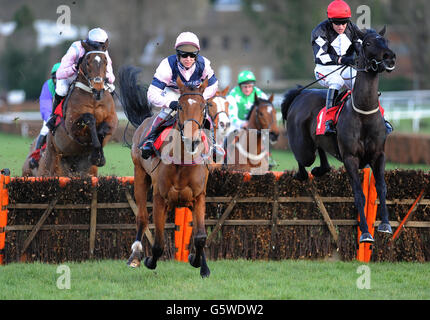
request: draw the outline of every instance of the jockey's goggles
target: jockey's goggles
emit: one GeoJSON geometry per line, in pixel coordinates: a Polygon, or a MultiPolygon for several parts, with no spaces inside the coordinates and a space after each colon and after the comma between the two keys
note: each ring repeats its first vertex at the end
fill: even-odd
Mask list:
{"type": "Polygon", "coordinates": [[[333,18],[329,20],[331,21],[330,22],[336,25],[343,25],[348,23],[349,21],[349,19],[339,19],[333,18]]]}
{"type": "Polygon", "coordinates": [[[185,58],[190,57],[195,59],[197,56],[199,52],[200,51],[190,52],[186,52],[179,50],[177,50],[177,55],[178,55],[183,58],[185,58]]]}

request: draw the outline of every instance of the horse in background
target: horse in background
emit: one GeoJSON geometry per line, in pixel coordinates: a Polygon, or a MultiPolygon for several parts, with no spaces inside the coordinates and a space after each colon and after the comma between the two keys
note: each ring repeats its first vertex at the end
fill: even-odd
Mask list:
{"type": "Polygon", "coordinates": [[[193,214],[193,230],[195,253],[189,255],[188,260],[193,267],[200,268],[200,275],[205,278],[211,274],[207,264],[204,249],[207,236],[205,225],[205,207],[206,187],[208,176],[208,168],[206,162],[194,162],[186,163],[185,158],[201,159],[211,157],[211,148],[206,148],[205,143],[208,139],[204,132],[204,123],[208,107],[202,93],[208,85],[208,78],[198,87],[188,87],[183,84],[179,76],[176,81],[180,91],[179,108],[174,115],[170,138],[163,141],[157,155],[146,160],[142,158],[139,147],[150,129],[153,119],[151,108],[144,97],[145,91],[136,81],[140,70],[131,66],[120,69],[120,81],[121,101],[126,115],[130,122],[137,128],[133,136],[131,154],[134,165],[134,193],[138,209],[136,224],[137,233],[132,248],[132,253],[127,263],[130,267],[139,267],[143,258],[142,237],[148,226],[147,194],[152,184],[153,200],[153,216],[155,227],[155,240],[152,246],[152,256],[144,258],[144,265],[150,269],[155,269],[158,261],[164,250],[164,231],[167,214],[172,212],[175,207],[189,207],[193,214]]]}
{"type": "Polygon", "coordinates": [[[390,72],[395,68],[395,54],[388,46],[387,41],[384,37],[385,27],[378,33],[373,30],[367,30],[358,34],[362,40],[362,49],[358,56],[357,75],[350,99],[346,102],[339,116],[337,126],[337,135],[332,136],[316,135],[318,113],[325,106],[326,90],[318,89],[309,89],[305,90],[297,89],[290,90],[285,96],[282,105],[283,120],[286,121],[288,141],[298,163],[299,169],[294,178],[304,181],[308,179],[308,174],[305,167],[311,166],[315,160],[317,150],[320,158],[320,166],[312,169],[311,174],[318,177],[331,170],[327,159],[326,151],[344,163],[354,195],[354,203],[360,214],[359,226],[362,233],[359,242],[375,242],[369,231],[364,211],[365,199],[360,180],[359,170],[368,165],[372,168],[375,178],[375,184],[380,203],[381,223],[378,227],[378,232],[391,233],[386,204],[386,184],[384,179],[385,163],[385,149],[386,133],[384,121],[379,109],[378,87],[379,83],[379,74],[385,71],[390,72]]]}
{"type": "Polygon", "coordinates": [[[107,63],[107,59],[104,51],[92,51],[84,41],[83,45],[87,52],[79,65],[77,78],[72,84],[68,95],[60,105],[67,104],[61,108],[65,117],[57,117],[57,126],[54,133],[48,132],[46,148],[41,157],[36,176],[70,176],[97,175],[98,167],[104,166],[106,161],[104,155],[103,148],[111,138],[117,128],[118,120],[115,108],[115,103],[111,93],[106,91],[110,89],[105,83],[107,63]]]}
{"type": "MultiPolygon", "coordinates": [[[[226,96],[229,90],[229,85],[223,90],[218,92],[211,98],[207,100],[209,115],[213,124],[214,130],[215,140],[218,145],[223,145],[227,134],[230,128],[231,124],[229,116],[229,104],[226,98],[226,96]]],[[[219,168],[223,165],[220,163],[212,163],[210,166],[211,169],[219,168]]]]}
{"type": "Polygon", "coordinates": [[[248,123],[247,127],[243,128],[236,133],[234,132],[228,136],[226,145],[227,147],[226,166],[228,170],[245,171],[255,174],[262,174],[269,170],[269,149],[270,143],[275,143],[279,135],[279,130],[277,125],[276,110],[273,105],[274,94],[271,95],[268,100],[260,98],[255,94],[255,101],[249,112],[247,117],[248,123]]]}

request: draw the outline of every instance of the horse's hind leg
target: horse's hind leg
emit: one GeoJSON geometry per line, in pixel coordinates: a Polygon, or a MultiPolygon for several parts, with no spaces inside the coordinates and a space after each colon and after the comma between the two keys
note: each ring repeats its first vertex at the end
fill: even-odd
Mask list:
{"type": "Polygon", "coordinates": [[[378,227],[378,232],[388,233],[391,234],[392,232],[391,225],[390,227],[388,216],[388,211],[386,205],[386,193],[387,193],[385,180],[384,176],[385,168],[385,155],[382,153],[377,159],[372,169],[375,177],[375,185],[379,199],[380,203],[381,224],[378,227]]]}
{"type": "Polygon", "coordinates": [[[156,268],[157,261],[161,256],[163,252],[164,248],[164,232],[166,217],[166,205],[164,199],[158,194],[154,194],[153,205],[153,215],[155,227],[155,238],[154,243],[152,247],[152,257],[145,257],[144,264],[147,268],[152,269],[156,268]]]}
{"type": "Polygon", "coordinates": [[[148,225],[147,198],[147,192],[149,188],[151,183],[150,178],[144,170],[139,164],[135,164],[134,183],[134,193],[138,209],[138,213],[136,219],[136,228],[137,232],[135,240],[132,246],[132,253],[127,263],[131,267],[139,267],[143,256],[143,248],[141,243],[143,234],[148,225]]]}
{"type": "Polygon", "coordinates": [[[320,177],[331,170],[330,165],[329,165],[326,153],[323,149],[319,148],[318,147],[318,151],[320,160],[320,166],[318,167],[313,168],[311,172],[313,176],[318,177],[320,177]]]}
{"type": "Polygon", "coordinates": [[[362,234],[359,241],[360,243],[365,242],[374,242],[373,238],[369,232],[365,214],[364,212],[365,202],[366,200],[362,189],[358,171],[359,166],[358,162],[359,162],[358,158],[350,156],[346,156],[344,160],[344,164],[351,184],[354,196],[354,202],[356,207],[359,212],[360,219],[359,224],[360,230],[362,234]]]}
{"type": "Polygon", "coordinates": [[[198,196],[194,207],[193,214],[195,223],[196,222],[194,241],[194,243],[196,250],[195,254],[190,254],[188,258],[191,265],[196,268],[200,267],[200,274],[202,278],[209,277],[210,273],[210,269],[209,269],[206,261],[206,257],[204,251],[204,247],[206,242],[207,236],[205,229],[205,224],[204,220],[205,212],[205,195],[201,194],[203,195],[198,196]]]}

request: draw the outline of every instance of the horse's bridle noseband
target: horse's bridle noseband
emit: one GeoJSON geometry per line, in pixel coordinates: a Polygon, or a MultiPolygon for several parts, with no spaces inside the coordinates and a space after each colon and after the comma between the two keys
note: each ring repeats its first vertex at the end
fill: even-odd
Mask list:
{"type": "MultiPolygon", "coordinates": [[[[83,66],[79,68],[79,71],[83,76],[86,80],[88,84],[88,86],[94,95],[100,96],[100,91],[98,91],[93,87],[92,82],[97,83],[103,83],[104,81],[104,79],[102,77],[98,76],[92,78],[87,76],[86,69],[84,70],[83,64],[80,65],[83,66]]],[[[93,50],[95,51],[90,51],[86,53],[83,59],[85,59],[87,55],[94,53],[98,53],[106,55],[106,52],[102,51],[97,51],[93,50]]],[[[102,91],[106,89],[105,86],[104,86],[102,91]]]]}

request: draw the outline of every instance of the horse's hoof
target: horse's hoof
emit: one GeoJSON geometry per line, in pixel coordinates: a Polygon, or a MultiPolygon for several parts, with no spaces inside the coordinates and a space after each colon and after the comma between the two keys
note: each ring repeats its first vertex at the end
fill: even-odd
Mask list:
{"type": "Polygon", "coordinates": [[[201,277],[204,278],[208,278],[210,276],[210,272],[209,268],[201,268],[200,273],[201,277]]]}
{"type": "Polygon", "coordinates": [[[141,264],[139,260],[135,258],[136,259],[132,259],[134,260],[128,262],[127,265],[132,268],[139,268],[141,264]]]}
{"type": "Polygon", "coordinates": [[[301,173],[296,173],[293,177],[293,178],[302,182],[306,181],[308,179],[308,175],[305,176],[300,174],[301,173]]]}
{"type": "Polygon", "coordinates": [[[144,260],[144,265],[149,269],[154,270],[156,267],[156,263],[154,263],[152,258],[150,257],[146,257],[144,260]]]}
{"type": "Polygon", "coordinates": [[[320,177],[323,176],[323,175],[331,170],[331,168],[324,168],[320,167],[316,167],[312,169],[311,174],[316,177],[320,177]]]}
{"type": "Polygon", "coordinates": [[[389,223],[383,223],[379,224],[377,231],[383,233],[393,234],[392,233],[392,229],[389,223]]]}
{"type": "Polygon", "coordinates": [[[370,233],[363,233],[360,238],[359,243],[373,243],[374,241],[374,240],[370,233]]]}
{"type": "Polygon", "coordinates": [[[195,268],[200,268],[201,264],[200,265],[200,261],[195,261],[197,260],[194,254],[190,254],[188,258],[188,260],[191,266],[193,266],[195,268]]]}

